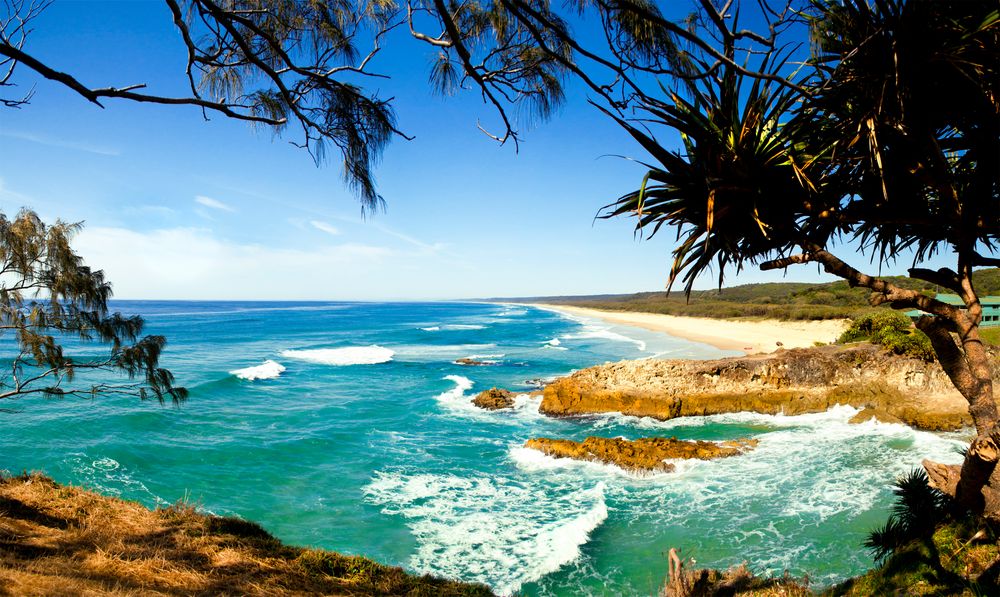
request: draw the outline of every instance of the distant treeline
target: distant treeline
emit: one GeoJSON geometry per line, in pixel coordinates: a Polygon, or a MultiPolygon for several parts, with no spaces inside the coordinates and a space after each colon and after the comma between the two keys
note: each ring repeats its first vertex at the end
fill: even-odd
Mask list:
{"type": "MultiPolygon", "coordinates": [[[[511,299],[502,299],[511,302],[541,302],[611,310],[649,312],[683,316],[723,318],[771,318],[785,320],[813,320],[852,317],[861,312],[871,309],[867,300],[870,291],[866,289],[850,288],[845,280],[820,284],[787,282],[739,285],[716,290],[692,292],[689,301],[683,292],[647,292],[632,294],[612,295],[539,297],[511,299]]],[[[978,270],[973,277],[979,295],[1000,295],[1000,268],[978,270]]],[[[920,290],[930,295],[948,291],[932,284],[906,277],[885,277],[902,287],[920,290]]]]}

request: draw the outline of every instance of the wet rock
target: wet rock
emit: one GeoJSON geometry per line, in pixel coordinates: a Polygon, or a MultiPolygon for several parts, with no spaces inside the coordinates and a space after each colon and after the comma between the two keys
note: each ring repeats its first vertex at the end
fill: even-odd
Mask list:
{"type": "Polygon", "coordinates": [[[505,389],[493,387],[480,393],[472,400],[473,404],[481,408],[489,410],[496,410],[513,407],[515,394],[505,389]]]}
{"type": "Polygon", "coordinates": [[[599,462],[614,465],[626,470],[636,472],[671,472],[675,467],[666,459],[700,459],[705,460],[739,455],[756,446],[757,440],[744,439],[724,442],[692,441],[679,440],[674,437],[668,438],[650,437],[631,441],[620,438],[587,437],[582,443],[564,439],[538,438],[528,440],[524,446],[557,458],[572,458],[578,460],[599,462]]]}

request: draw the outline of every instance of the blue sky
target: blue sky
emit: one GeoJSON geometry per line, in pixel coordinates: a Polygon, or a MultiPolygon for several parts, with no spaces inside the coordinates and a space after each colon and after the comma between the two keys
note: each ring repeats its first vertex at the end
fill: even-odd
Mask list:
{"type": "MultiPolygon", "coordinates": [[[[377,172],[379,187],[388,209],[363,219],[359,203],[343,185],[336,165],[317,168],[305,152],[245,124],[216,117],[206,123],[198,109],[108,101],[104,110],[22,68],[17,81],[24,89],[38,83],[32,104],[16,110],[0,108],[0,208],[9,215],[26,205],[47,218],[86,222],[75,245],[91,265],[105,270],[120,299],[424,299],[627,292],[663,289],[669,267],[670,233],[640,243],[633,237],[631,220],[593,220],[598,208],[640,184],[644,168],[610,154],[643,157],[622,131],[587,105],[585,91],[571,84],[566,105],[554,118],[525,132],[519,154],[509,145],[501,147],[476,129],[477,118],[488,124],[493,116],[474,92],[443,99],[432,94],[426,80],[432,49],[404,37],[377,63],[394,78],[377,83],[384,97],[394,96],[401,130],[417,138],[392,142],[377,172]]],[[[152,93],[183,94],[185,54],[164,5],[158,2],[61,2],[55,2],[39,19],[25,50],[94,87],[146,83],[152,93]]],[[[783,280],[829,280],[812,266],[782,272],[749,272],[728,278],[727,284],[783,280]]],[[[704,279],[698,287],[714,288],[715,279],[704,279]]],[[[866,260],[848,255],[859,266],[866,260]]]]}

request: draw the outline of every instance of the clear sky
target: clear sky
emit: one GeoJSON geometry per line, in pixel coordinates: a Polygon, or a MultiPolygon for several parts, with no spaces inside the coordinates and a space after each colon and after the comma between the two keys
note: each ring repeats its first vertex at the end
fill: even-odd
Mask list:
{"type": "MultiPolygon", "coordinates": [[[[631,220],[593,220],[598,208],[639,185],[644,167],[611,154],[643,158],[641,150],[608,120],[587,105],[584,90],[571,84],[566,105],[554,118],[525,132],[519,154],[510,145],[500,147],[476,129],[477,118],[489,123],[492,115],[472,91],[445,100],[432,94],[426,82],[432,48],[404,37],[378,60],[394,78],[378,82],[383,97],[395,96],[400,129],[417,138],[392,142],[376,174],[388,206],[385,211],[363,219],[359,204],[343,184],[336,164],[317,168],[306,153],[264,132],[218,116],[205,123],[199,110],[108,100],[104,110],[23,68],[18,78],[22,90],[38,83],[33,101],[21,109],[0,108],[0,208],[9,215],[28,205],[46,218],[86,222],[75,244],[91,266],[104,269],[119,299],[423,299],[628,292],[663,289],[669,267],[670,232],[640,243],[633,237],[631,220]]],[[[185,53],[163,2],[78,2],[58,0],[37,21],[25,50],[93,87],[147,83],[154,94],[183,94],[185,53]]],[[[727,284],[784,280],[829,280],[808,265],[787,274],[750,272],[727,278],[727,284]]],[[[698,287],[713,288],[715,279],[704,279],[698,287]]],[[[865,260],[846,251],[853,262],[862,266],[865,260]]]]}

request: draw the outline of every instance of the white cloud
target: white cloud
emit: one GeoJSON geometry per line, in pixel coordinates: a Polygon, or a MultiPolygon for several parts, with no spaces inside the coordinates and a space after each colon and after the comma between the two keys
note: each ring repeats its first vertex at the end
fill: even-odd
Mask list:
{"type": "Polygon", "coordinates": [[[0,136],[34,143],[51,147],[70,149],[105,156],[116,156],[120,155],[120,151],[116,149],[73,141],[69,141],[31,133],[11,131],[0,132],[0,136]]]}
{"type": "Polygon", "coordinates": [[[225,203],[216,199],[200,195],[195,197],[195,202],[199,204],[213,209],[231,212],[237,211],[232,207],[225,203]]]}
{"type": "Polygon", "coordinates": [[[313,227],[328,234],[336,236],[340,234],[340,231],[335,227],[328,223],[322,221],[316,220],[311,220],[310,223],[313,227]]]}
{"type": "Polygon", "coordinates": [[[249,299],[286,299],[291,298],[325,300],[362,297],[371,270],[396,254],[386,247],[352,243],[318,247],[310,250],[266,247],[261,245],[235,243],[214,237],[209,230],[198,228],[171,228],[142,233],[122,228],[88,227],[75,239],[74,246],[90,266],[103,270],[114,285],[115,295],[120,298],[249,299]]]}

